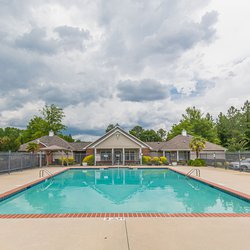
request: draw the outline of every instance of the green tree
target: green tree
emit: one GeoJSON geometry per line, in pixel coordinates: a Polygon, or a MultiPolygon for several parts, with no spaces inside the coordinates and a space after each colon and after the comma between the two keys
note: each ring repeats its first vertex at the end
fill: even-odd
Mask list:
{"type": "Polygon", "coordinates": [[[228,148],[229,151],[250,150],[250,121],[249,123],[250,117],[250,106],[249,101],[246,101],[241,109],[238,109],[232,106],[228,110],[226,114],[220,113],[218,117],[216,127],[217,125],[218,136],[223,146],[228,148]]]}
{"type": "Polygon", "coordinates": [[[44,120],[46,121],[47,125],[47,131],[53,131],[55,135],[56,134],[59,134],[61,131],[66,129],[66,127],[62,122],[62,121],[65,116],[63,111],[62,108],[55,106],[57,105],[52,104],[50,105],[45,105],[45,106],[41,111],[44,120]]]}
{"type": "Polygon", "coordinates": [[[29,122],[27,126],[27,128],[21,135],[21,143],[24,143],[41,137],[49,134],[50,131],[53,131],[55,135],[60,135],[62,130],[66,129],[66,127],[62,122],[63,117],[64,119],[64,114],[62,109],[53,104],[49,106],[47,104],[41,111],[42,117],[38,116],[34,116],[29,122]]]}
{"type": "Polygon", "coordinates": [[[114,128],[120,125],[118,124],[117,122],[115,126],[114,124],[109,124],[106,129],[105,132],[107,133],[114,128]]]}
{"type": "Polygon", "coordinates": [[[130,134],[138,138],[141,138],[142,135],[145,130],[140,126],[136,125],[138,126],[136,126],[129,131],[130,134]]]}
{"type": "Polygon", "coordinates": [[[195,108],[196,107],[190,107],[186,109],[186,113],[182,115],[182,118],[178,124],[173,125],[167,137],[169,139],[171,139],[176,136],[180,134],[183,129],[185,129],[186,130],[188,134],[190,134],[194,136],[200,136],[211,142],[215,143],[219,143],[219,140],[217,135],[217,131],[216,124],[213,120],[211,115],[208,112],[206,115],[202,114],[200,110],[195,108]]]}
{"type": "Polygon", "coordinates": [[[41,137],[49,134],[48,125],[46,121],[43,118],[36,116],[30,120],[27,126],[27,129],[22,133],[21,138],[22,143],[24,143],[41,137]]]}
{"type": "Polygon", "coordinates": [[[3,151],[9,151],[7,150],[8,146],[9,142],[10,142],[10,138],[7,136],[2,136],[4,137],[0,137],[0,150],[3,151]]]}
{"type": "Polygon", "coordinates": [[[30,142],[30,144],[29,142],[26,148],[28,152],[32,152],[33,153],[38,151],[39,149],[39,144],[38,144],[34,142],[30,142]]]}
{"type": "Polygon", "coordinates": [[[128,132],[130,133],[130,134],[136,137],[142,141],[146,142],[155,141],[162,141],[162,139],[160,135],[154,130],[153,129],[147,130],[144,129],[140,126],[136,126],[128,132]]]}
{"type": "Polygon", "coordinates": [[[0,151],[16,151],[18,150],[21,143],[20,139],[20,135],[22,132],[22,130],[16,128],[10,127],[8,127],[4,129],[2,128],[0,128],[0,151]]]}
{"type": "Polygon", "coordinates": [[[67,135],[60,134],[59,137],[67,141],[68,142],[75,142],[75,139],[72,138],[71,134],[67,135]]]}
{"type": "Polygon", "coordinates": [[[165,141],[167,137],[167,131],[163,130],[165,129],[160,128],[157,132],[157,134],[161,139],[161,141],[165,141]]]}
{"type": "Polygon", "coordinates": [[[246,140],[246,144],[245,146],[247,150],[250,150],[250,102],[247,100],[244,104],[242,108],[243,118],[243,125],[244,133],[246,140]]]}
{"type": "Polygon", "coordinates": [[[205,139],[200,136],[196,136],[194,137],[193,137],[190,143],[190,145],[189,145],[191,150],[195,152],[196,152],[196,158],[199,158],[199,154],[204,148],[205,150],[205,143],[206,143],[205,139]]]}
{"type": "Polygon", "coordinates": [[[153,142],[162,141],[161,137],[159,136],[155,130],[151,129],[149,130],[144,130],[140,137],[138,138],[142,141],[147,142],[153,142]]]}

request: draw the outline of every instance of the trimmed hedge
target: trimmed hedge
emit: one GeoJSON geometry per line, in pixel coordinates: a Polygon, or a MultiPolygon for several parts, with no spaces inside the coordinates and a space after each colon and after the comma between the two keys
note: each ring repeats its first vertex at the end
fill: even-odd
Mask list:
{"type": "Polygon", "coordinates": [[[162,162],[162,164],[166,165],[168,162],[166,157],[162,156],[161,158],[160,156],[160,162],[162,162]]]}
{"type": "Polygon", "coordinates": [[[149,156],[142,156],[142,164],[147,165],[151,162],[151,157],[149,156]]]}
{"type": "Polygon", "coordinates": [[[73,157],[67,157],[69,158],[65,157],[61,157],[61,159],[59,159],[60,164],[67,165],[74,165],[75,161],[73,157]]]}
{"type": "Polygon", "coordinates": [[[83,159],[84,164],[85,163],[87,163],[87,165],[92,166],[94,165],[94,155],[89,155],[87,156],[83,159]]]}
{"type": "Polygon", "coordinates": [[[189,166],[206,166],[206,164],[204,160],[200,159],[196,158],[198,159],[193,160],[189,160],[188,163],[189,166]]]}
{"type": "Polygon", "coordinates": [[[160,164],[160,160],[159,157],[153,157],[151,160],[152,164],[159,165],[160,164]]]}

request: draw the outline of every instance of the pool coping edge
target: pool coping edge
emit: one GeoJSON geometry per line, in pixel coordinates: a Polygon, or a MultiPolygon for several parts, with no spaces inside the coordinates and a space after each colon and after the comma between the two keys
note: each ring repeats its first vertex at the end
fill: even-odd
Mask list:
{"type": "MultiPolygon", "coordinates": [[[[160,217],[202,217],[206,218],[211,217],[250,217],[250,213],[61,213],[63,214],[57,213],[59,214],[0,214],[0,219],[19,219],[24,218],[22,219],[29,218],[123,218],[130,217],[128,218],[148,217],[146,218],[155,217],[153,218],[160,217]]],[[[71,169],[71,167],[67,168],[52,174],[52,175],[41,178],[23,185],[0,194],[0,202],[18,193],[23,191],[44,181],[58,175],[71,169]]],[[[228,193],[235,196],[242,198],[245,200],[250,201],[250,195],[240,192],[212,182],[206,180],[196,176],[188,176],[191,178],[200,182],[202,182],[208,185],[228,193]]],[[[173,171],[182,175],[186,176],[186,173],[171,167],[165,167],[165,168],[173,171]]],[[[95,169],[94,167],[90,169],[95,169]]]]}

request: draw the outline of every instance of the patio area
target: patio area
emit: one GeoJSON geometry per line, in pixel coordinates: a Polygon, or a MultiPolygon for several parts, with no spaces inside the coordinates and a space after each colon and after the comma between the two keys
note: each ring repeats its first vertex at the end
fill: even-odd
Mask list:
{"type": "MultiPolygon", "coordinates": [[[[188,249],[196,250],[205,249],[221,250],[225,249],[230,250],[244,250],[248,248],[250,243],[249,235],[250,221],[250,217],[241,217],[237,218],[223,217],[216,218],[212,217],[176,218],[171,217],[169,218],[90,218],[75,218],[13,219],[0,219],[0,228],[1,232],[0,236],[1,248],[6,249],[30,249],[34,250],[39,249],[169,249],[173,250],[188,249]]],[[[249,195],[250,193],[250,174],[246,173],[209,167],[201,167],[201,177],[206,180],[231,188],[249,195]]],[[[32,181],[37,180],[40,168],[36,168],[19,172],[14,172],[9,175],[7,174],[0,175],[0,193],[2,193],[32,181]]],[[[49,167],[50,172],[55,173],[64,169],[63,167],[49,167]]],[[[173,168],[186,173],[191,168],[178,166],[173,168]]]]}

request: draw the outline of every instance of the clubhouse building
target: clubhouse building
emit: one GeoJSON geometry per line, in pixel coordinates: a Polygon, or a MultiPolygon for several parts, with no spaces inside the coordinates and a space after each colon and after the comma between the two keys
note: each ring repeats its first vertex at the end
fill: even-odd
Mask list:
{"type": "MultiPolygon", "coordinates": [[[[93,142],[69,143],[65,141],[57,136],[52,134],[48,136],[45,136],[31,142],[39,142],[46,153],[53,153],[50,162],[54,161],[63,154],[69,154],[75,158],[75,159],[81,155],[81,159],[87,155],[94,155],[94,165],[142,165],[142,156],[160,157],[165,155],[170,163],[177,162],[185,162],[190,159],[195,159],[195,152],[191,151],[189,145],[192,139],[192,136],[187,134],[185,131],[168,141],[160,142],[144,142],[123,130],[121,127],[117,126],[101,137],[93,142]],[[59,152],[52,151],[52,149],[56,149],[57,146],[59,152]]],[[[206,146],[202,153],[212,154],[218,154],[225,158],[225,148],[216,144],[206,142],[206,146]]],[[[26,148],[28,143],[21,145],[19,152],[20,151],[27,151],[26,148]]]]}

